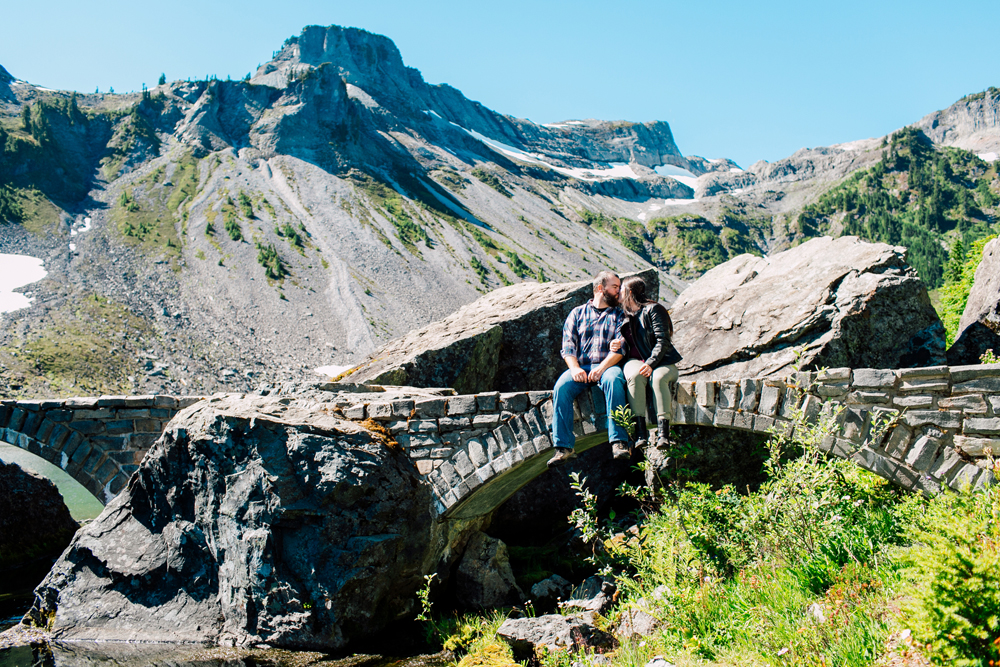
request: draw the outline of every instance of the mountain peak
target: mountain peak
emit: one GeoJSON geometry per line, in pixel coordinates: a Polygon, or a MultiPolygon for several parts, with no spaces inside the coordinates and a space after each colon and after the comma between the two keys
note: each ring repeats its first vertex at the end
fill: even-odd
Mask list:
{"type": "Polygon", "coordinates": [[[0,83],[5,83],[14,80],[14,77],[0,64],[0,83]]]}
{"type": "Polygon", "coordinates": [[[381,104],[410,106],[405,102],[413,96],[424,92],[426,85],[419,71],[405,66],[398,48],[390,38],[360,29],[333,25],[324,27],[314,25],[304,27],[299,36],[289,38],[274,58],[260,68],[250,81],[255,84],[261,84],[282,88],[304,70],[329,63],[345,82],[360,88],[376,98],[381,104]]]}

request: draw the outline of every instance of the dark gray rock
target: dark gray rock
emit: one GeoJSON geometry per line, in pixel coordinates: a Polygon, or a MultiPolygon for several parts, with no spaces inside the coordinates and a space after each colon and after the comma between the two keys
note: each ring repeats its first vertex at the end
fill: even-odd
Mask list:
{"type": "Polygon", "coordinates": [[[975,275],[966,306],[960,321],[955,341],[947,353],[947,357],[949,365],[962,365],[979,364],[981,355],[989,349],[1000,356],[1000,239],[994,239],[984,246],[983,256],[975,275]]]}
{"type": "Polygon", "coordinates": [[[903,368],[945,364],[943,327],[931,304],[924,284],[905,262],[905,248],[861,241],[855,237],[821,237],[767,258],[742,255],[710,270],[678,296],[672,310],[675,332],[674,343],[684,358],[679,367],[682,379],[724,379],[786,375],[798,364],[804,371],[818,367],[903,368]]]}
{"type": "Polygon", "coordinates": [[[511,646],[516,659],[521,660],[533,658],[539,649],[578,651],[584,649],[612,646],[613,639],[610,635],[598,629],[578,615],[565,616],[553,614],[530,618],[508,619],[499,628],[497,634],[511,646]]]}
{"type": "Polygon", "coordinates": [[[545,610],[554,609],[559,601],[567,599],[573,588],[572,583],[557,574],[555,574],[550,577],[538,582],[531,587],[531,599],[533,606],[537,609],[545,610]]]}
{"type": "Polygon", "coordinates": [[[290,648],[335,648],[382,628],[388,621],[413,613],[415,594],[425,575],[436,567],[451,568],[445,555],[458,540],[450,540],[447,532],[463,529],[436,522],[427,489],[403,451],[389,447],[369,431],[311,400],[299,401],[286,397],[225,397],[203,401],[181,412],[168,427],[124,489],[96,520],[82,529],[38,589],[29,619],[51,628],[56,639],[75,640],[202,642],[232,645],[263,643],[290,648]]]}
{"type": "MultiPolygon", "coordinates": [[[[422,387],[454,387],[459,394],[495,391],[549,390],[566,367],[560,356],[562,328],[569,311],[593,297],[592,284],[590,280],[570,283],[523,283],[495,290],[443,319],[411,332],[379,349],[343,379],[351,382],[422,387]]],[[[659,283],[656,271],[652,269],[638,274],[646,280],[652,296],[659,293],[659,283]]]]}
{"type": "Polygon", "coordinates": [[[474,535],[467,544],[462,558],[459,562],[454,583],[456,596],[461,604],[473,608],[484,609],[519,603],[524,596],[515,581],[506,546],[503,542],[480,532],[474,535]]]}
{"type": "Polygon", "coordinates": [[[564,610],[571,611],[581,611],[602,614],[612,606],[618,588],[611,580],[606,580],[601,577],[594,576],[587,579],[571,592],[568,600],[561,605],[564,610]]]}
{"type": "MultiPolygon", "coordinates": [[[[52,482],[31,471],[23,469],[17,464],[0,461],[0,574],[32,560],[43,558],[54,558],[66,548],[79,526],[70,514],[60,493],[52,482]]],[[[0,591],[6,591],[6,584],[16,584],[5,577],[0,591]]]]}

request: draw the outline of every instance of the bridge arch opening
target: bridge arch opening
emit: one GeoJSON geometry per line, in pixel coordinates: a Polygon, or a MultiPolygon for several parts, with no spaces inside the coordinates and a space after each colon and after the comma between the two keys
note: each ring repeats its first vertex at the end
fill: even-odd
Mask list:
{"type": "Polygon", "coordinates": [[[30,452],[9,444],[0,443],[0,461],[8,463],[14,463],[27,470],[32,471],[52,481],[56,486],[74,519],[79,522],[96,518],[104,508],[104,504],[83,485],[59,467],[30,452]]]}

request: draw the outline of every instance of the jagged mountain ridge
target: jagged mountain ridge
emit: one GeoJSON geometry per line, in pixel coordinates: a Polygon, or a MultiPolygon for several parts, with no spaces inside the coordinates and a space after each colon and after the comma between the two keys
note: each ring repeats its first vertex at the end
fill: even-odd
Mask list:
{"type": "MultiPolygon", "coordinates": [[[[494,113],[446,85],[428,85],[416,70],[406,67],[391,40],[362,30],[308,27],[246,81],[168,82],[142,94],[87,95],[45,90],[10,77],[0,83],[0,128],[11,136],[0,169],[0,186],[38,189],[59,208],[27,198],[32,225],[2,228],[0,248],[46,257],[49,280],[32,288],[39,307],[15,314],[2,342],[19,351],[18,362],[0,358],[20,379],[0,379],[0,393],[29,390],[30,375],[54,375],[40,353],[74,321],[73,305],[84,295],[105,297],[139,323],[129,330],[115,377],[102,378],[101,391],[201,391],[252,386],[261,381],[300,376],[316,365],[356,363],[379,344],[448,314],[492,287],[521,280],[579,279],[606,265],[626,272],[657,264],[667,300],[689,280],[730,254],[775,252],[795,241],[794,214],[846,176],[881,159],[878,139],[802,151],[784,160],[740,171],[733,162],[682,156],[666,123],[571,121],[544,126],[494,113]],[[694,247],[705,238],[725,247],[719,257],[694,247]],[[653,171],[663,165],[684,171],[683,183],[653,171]],[[18,119],[28,105],[32,120],[26,130],[18,119]],[[685,218],[681,223],[657,224],[670,216],[685,218]]],[[[80,347],[106,336],[97,317],[80,347]]]]}
{"type": "MultiPolygon", "coordinates": [[[[8,358],[8,391],[52,391],[56,371],[39,351],[79,324],[69,311],[81,296],[96,295],[144,322],[121,356],[132,357],[88,391],[192,391],[257,384],[260,380],[299,376],[315,365],[355,363],[385,340],[442,317],[490,288],[519,280],[578,279],[606,266],[629,272],[649,265],[606,229],[587,225],[582,214],[662,198],[691,196],[690,188],[649,168],[660,164],[729,165],[726,161],[683,160],[666,123],[641,124],[576,121],[552,129],[496,114],[445,86],[428,86],[416,70],[405,68],[392,41],[360,30],[309,27],[248,81],[171,82],[136,95],[87,95],[50,91],[11,78],[0,111],[0,125],[9,136],[0,170],[0,184],[13,189],[30,224],[5,228],[0,248],[44,257],[50,278],[31,290],[45,306],[9,315],[17,324],[3,335],[20,356],[8,358]],[[58,205],[39,216],[33,192],[58,205]],[[72,173],[76,190],[49,176],[72,173]]],[[[83,334],[82,349],[108,336],[99,317],[83,334]]]]}

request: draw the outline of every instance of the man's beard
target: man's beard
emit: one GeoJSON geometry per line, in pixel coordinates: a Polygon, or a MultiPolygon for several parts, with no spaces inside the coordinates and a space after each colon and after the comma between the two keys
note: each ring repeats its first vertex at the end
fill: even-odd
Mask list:
{"type": "Polygon", "coordinates": [[[608,293],[609,292],[604,292],[604,300],[608,307],[612,307],[613,308],[619,306],[619,301],[617,297],[608,293]]]}

